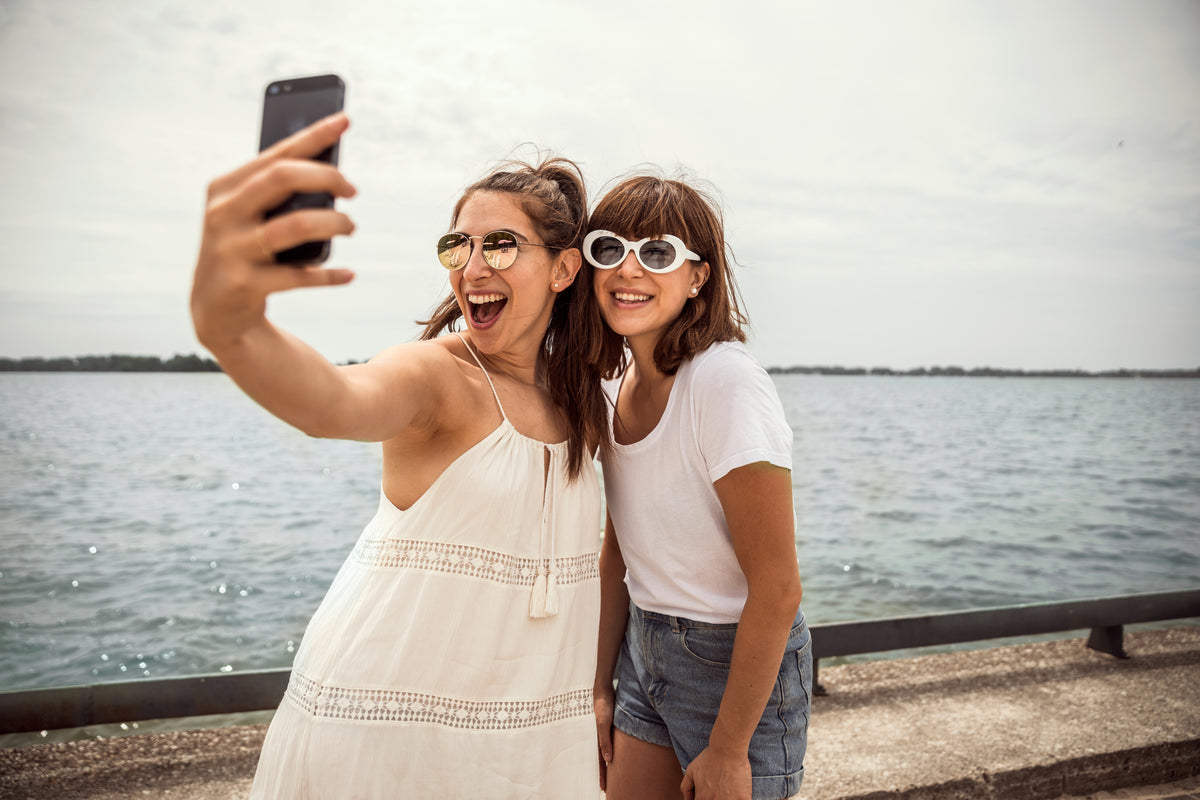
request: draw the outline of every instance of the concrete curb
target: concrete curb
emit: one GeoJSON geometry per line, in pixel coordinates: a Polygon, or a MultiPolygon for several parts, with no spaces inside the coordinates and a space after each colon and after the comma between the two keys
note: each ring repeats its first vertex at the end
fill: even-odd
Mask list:
{"type": "Polygon", "coordinates": [[[902,791],[875,791],[838,797],[829,800],[1050,800],[1064,796],[1081,796],[1097,792],[1168,783],[1200,775],[1200,739],[1082,757],[1044,766],[1029,767],[913,788],[902,791]]]}

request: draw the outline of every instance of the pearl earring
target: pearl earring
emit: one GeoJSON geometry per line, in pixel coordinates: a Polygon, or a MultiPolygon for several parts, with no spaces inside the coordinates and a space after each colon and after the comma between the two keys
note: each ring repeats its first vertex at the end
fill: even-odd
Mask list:
{"type": "Polygon", "coordinates": [[[695,287],[694,286],[691,290],[691,295],[695,297],[698,293],[699,289],[695,287]]]}

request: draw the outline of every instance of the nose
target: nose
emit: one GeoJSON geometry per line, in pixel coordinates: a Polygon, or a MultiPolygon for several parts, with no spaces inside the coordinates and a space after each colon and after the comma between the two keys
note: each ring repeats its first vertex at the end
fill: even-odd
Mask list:
{"type": "Polygon", "coordinates": [[[641,264],[638,260],[636,255],[632,250],[628,252],[618,268],[618,274],[623,276],[632,278],[641,276],[643,272],[641,264]]]}
{"type": "Polygon", "coordinates": [[[482,243],[480,242],[472,247],[470,255],[467,263],[461,271],[465,279],[472,282],[478,280],[486,278],[491,276],[493,271],[483,256],[482,243]]]}

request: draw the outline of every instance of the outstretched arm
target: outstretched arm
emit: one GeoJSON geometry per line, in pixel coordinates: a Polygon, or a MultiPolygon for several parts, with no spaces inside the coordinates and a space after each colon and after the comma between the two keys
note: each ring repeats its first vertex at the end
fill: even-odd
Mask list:
{"type": "Polygon", "coordinates": [[[196,334],[230,376],[247,394],[280,418],[313,436],[375,440],[387,438],[407,426],[431,401],[430,392],[438,388],[415,378],[423,373],[423,359],[436,359],[439,354],[417,346],[388,353],[366,365],[337,368],[305,342],[273,325],[266,317],[266,298],[272,293],[298,288],[346,284],[354,277],[350,270],[275,265],[272,254],[304,242],[352,234],[355,225],[344,213],[331,209],[304,209],[263,221],[265,213],[296,192],[327,192],[340,199],[354,196],[356,190],[336,168],[310,159],[337,141],[350,125],[345,115],[337,113],[263,151],[256,159],[210,183],[201,244],[191,295],[191,312],[196,334]]]}

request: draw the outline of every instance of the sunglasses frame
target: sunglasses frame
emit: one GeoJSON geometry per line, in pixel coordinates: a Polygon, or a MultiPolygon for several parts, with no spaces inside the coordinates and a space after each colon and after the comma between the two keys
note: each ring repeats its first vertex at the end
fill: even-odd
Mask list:
{"type": "Polygon", "coordinates": [[[505,229],[499,229],[483,235],[473,236],[459,232],[451,232],[440,237],[438,241],[438,259],[440,264],[449,271],[456,271],[464,268],[469,262],[474,251],[476,238],[480,240],[481,254],[489,268],[500,271],[510,268],[515,261],[521,247],[526,246],[531,246],[549,249],[556,249],[549,245],[537,244],[531,242],[521,241],[513,231],[505,229]],[[509,236],[516,245],[517,252],[509,263],[501,265],[495,260],[496,254],[486,249],[486,238],[501,234],[509,236]],[[460,266],[448,266],[442,258],[443,253],[461,248],[464,244],[460,244],[442,249],[442,242],[450,236],[456,236],[465,239],[470,248],[467,257],[460,266]]]}
{"type": "Polygon", "coordinates": [[[632,250],[640,266],[648,271],[657,274],[665,274],[675,271],[686,261],[702,261],[702,257],[690,250],[680,238],[669,234],[656,237],[646,237],[633,243],[619,235],[607,230],[596,230],[588,233],[583,242],[583,254],[590,264],[599,269],[609,270],[619,267],[632,250]],[[664,268],[651,267],[643,261],[640,250],[643,245],[652,241],[663,241],[673,246],[677,256],[673,263],[664,268]],[[625,248],[624,254],[614,263],[609,265],[600,264],[591,254],[592,244],[601,237],[611,237],[621,242],[625,248]]]}

